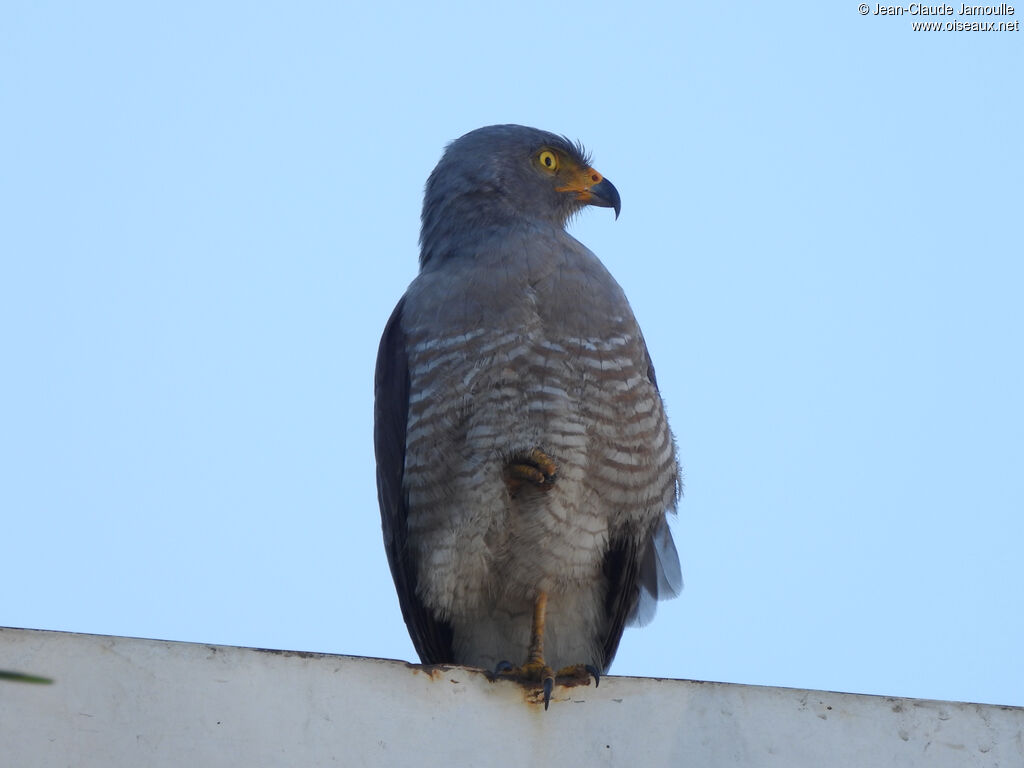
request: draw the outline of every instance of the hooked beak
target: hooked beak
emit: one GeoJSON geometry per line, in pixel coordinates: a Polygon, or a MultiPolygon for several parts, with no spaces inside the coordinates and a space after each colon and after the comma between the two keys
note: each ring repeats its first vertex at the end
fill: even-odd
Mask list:
{"type": "Polygon", "coordinates": [[[588,190],[591,196],[588,204],[604,207],[609,207],[614,209],[616,219],[618,218],[621,208],[621,203],[619,194],[616,188],[611,182],[606,179],[602,178],[598,184],[591,186],[588,190]]]}
{"type": "Polygon", "coordinates": [[[585,204],[614,209],[617,220],[621,209],[620,195],[614,185],[593,168],[583,168],[573,175],[564,186],[558,187],[557,191],[575,193],[579,201],[585,204]]]}

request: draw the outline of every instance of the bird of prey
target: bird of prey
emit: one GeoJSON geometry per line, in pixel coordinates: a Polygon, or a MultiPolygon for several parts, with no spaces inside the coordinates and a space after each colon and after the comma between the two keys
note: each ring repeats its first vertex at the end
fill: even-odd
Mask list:
{"type": "Polygon", "coordinates": [[[450,143],[426,184],[422,216],[420,270],[388,321],[380,344],[375,379],[375,445],[378,492],[386,550],[404,618],[422,663],[453,663],[493,669],[543,689],[546,708],[555,680],[578,681],[608,671],[626,624],[650,621],[656,599],[674,596],[682,586],[679,562],[665,516],[674,511],[681,490],[675,447],[646,344],[623,291],[596,256],[564,230],[568,220],[588,204],[620,210],[620,194],[592,165],[582,146],[549,132],[517,125],[498,125],[477,129],[450,143]]]}

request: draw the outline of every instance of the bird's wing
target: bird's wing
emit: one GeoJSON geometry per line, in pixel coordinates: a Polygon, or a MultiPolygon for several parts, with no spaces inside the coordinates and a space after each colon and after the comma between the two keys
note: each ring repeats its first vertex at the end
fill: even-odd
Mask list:
{"type": "Polygon", "coordinates": [[[608,587],[605,604],[606,614],[610,621],[603,645],[604,657],[601,661],[602,670],[607,671],[615,655],[628,618],[638,600],[638,579],[640,558],[636,538],[623,536],[611,542],[603,562],[603,575],[608,587]]]}
{"type": "MultiPolygon", "coordinates": [[[[608,586],[605,604],[609,625],[604,645],[604,668],[609,666],[615,654],[626,624],[642,626],[653,620],[657,601],[677,596],[683,585],[678,556],[666,516],[662,516],[645,538],[627,533],[611,542],[603,562],[603,574],[608,586]]],[[[648,380],[658,390],[653,363],[644,343],[648,380]]]]}
{"type": "Polygon", "coordinates": [[[414,553],[408,542],[408,501],[403,485],[410,382],[405,336],[401,325],[404,298],[396,307],[387,324],[380,344],[375,375],[374,442],[377,466],[377,485],[386,553],[398,595],[403,616],[418,654],[423,663],[449,663],[453,661],[451,625],[434,618],[417,594],[417,570],[414,553]]]}

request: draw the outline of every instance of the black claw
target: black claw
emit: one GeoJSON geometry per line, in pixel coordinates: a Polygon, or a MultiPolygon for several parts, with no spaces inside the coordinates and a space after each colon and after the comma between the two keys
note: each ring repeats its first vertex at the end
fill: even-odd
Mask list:
{"type": "Polygon", "coordinates": [[[599,687],[601,675],[598,669],[594,665],[587,664],[585,667],[586,671],[590,673],[594,677],[595,683],[595,688],[599,687]]]}
{"type": "Polygon", "coordinates": [[[548,708],[553,689],[554,681],[553,677],[546,677],[543,681],[544,705],[546,711],[548,708]]]}
{"type": "Polygon", "coordinates": [[[500,674],[509,670],[513,669],[513,665],[507,660],[503,660],[498,662],[495,668],[495,674],[500,674]]]}

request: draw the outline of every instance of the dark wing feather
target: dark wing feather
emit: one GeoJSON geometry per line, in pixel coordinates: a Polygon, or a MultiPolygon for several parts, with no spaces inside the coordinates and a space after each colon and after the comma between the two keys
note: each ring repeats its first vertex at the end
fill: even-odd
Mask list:
{"type": "Polygon", "coordinates": [[[423,664],[453,663],[452,632],[450,624],[436,620],[417,595],[416,564],[413,551],[409,546],[407,522],[408,504],[403,484],[410,381],[405,336],[401,323],[404,298],[396,307],[388,322],[380,343],[375,376],[374,441],[377,466],[377,485],[385,548],[398,595],[403,616],[418,654],[423,664]]]}
{"type": "Polygon", "coordinates": [[[599,661],[603,671],[607,672],[615,655],[629,616],[638,600],[638,570],[640,559],[635,539],[623,537],[611,542],[603,562],[603,575],[608,588],[605,604],[609,624],[603,647],[604,658],[599,661]]]}
{"type": "MultiPolygon", "coordinates": [[[[615,655],[626,624],[646,624],[653,618],[657,600],[677,596],[682,587],[682,579],[676,550],[666,518],[662,516],[653,529],[640,536],[629,532],[611,542],[603,562],[603,576],[608,587],[605,604],[608,627],[603,646],[604,652],[603,667],[606,672],[615,655]]],[[[654,367],[645,344],[644,348],[648,378],[658,391],[654,367]]]]}

